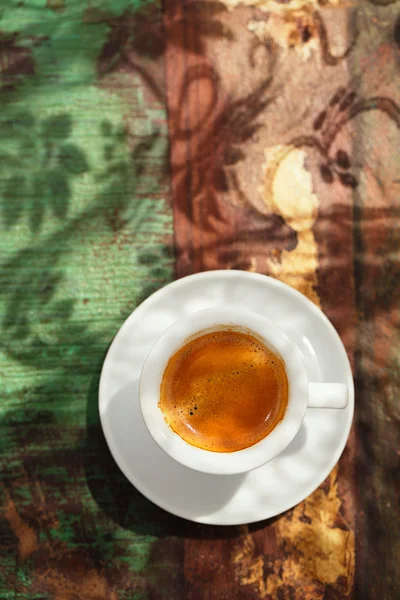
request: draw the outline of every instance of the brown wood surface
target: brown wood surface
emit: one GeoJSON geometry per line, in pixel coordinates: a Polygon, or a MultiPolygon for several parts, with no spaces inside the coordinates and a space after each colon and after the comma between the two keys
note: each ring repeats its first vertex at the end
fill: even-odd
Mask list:
{"type": "Polygon", "coordinates": [[[399,557],[399,430],[396,404],[397,374],[395,345],[398,301],[397,226],[399,128],[400,124],[398,80],[388,81],[396,59],[395,30],[384,30],[382,18],[395,12],[346,5],[324,9],[311,2],[296,7],[249,2],[229,10],[220,2],[165,2],[166,68],[173,201],[178,277],[197,271],[219,268],[247,269],[274,275],[298,288],[324,309],[343,339],[353,367],[357,385],[355,426],[338,466],[324,484],[301,505],[274,520],[243,530],[231,539],[222,533],[216,539],[186,539],[184,546],[185,592],[188,598],[395,598],[400,591],[395,556],[399,557]],[[284,168],[278,146],[285,146],[293,158],[292,169],[307,170],[312,176],[311,191],[307,187],[305,201],[295,193],[292,204],[279,189],[279,169],[284,168]],[[380,148],[369,147],[370,137],[380,148]],[[388,139],[379,138],[386,131],[388,139]]]}

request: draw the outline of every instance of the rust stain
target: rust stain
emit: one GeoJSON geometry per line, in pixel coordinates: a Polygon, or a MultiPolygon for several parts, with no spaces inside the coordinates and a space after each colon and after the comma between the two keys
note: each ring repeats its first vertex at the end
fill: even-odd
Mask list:
{"type": "Polygon", "coordinates": [[[266,557],[259,552],[251,534],[246,533],[240,547],[236,549],[233,558],[237,577],[241,585],[254,587],[260,598],[286,598],[289,588],[302,589],[306,597],[322,600],[327,585],[335,586],[342,595],[348,595],[352,588],[355,564],[355,545],[354,534],[340,516],[341,502],[338,492],[337,466],[327,480],[327,490],[325,485],[317,490],[302,503],[274,523],[273,527],[278,546],[284,550],[285,557],[276,559],[267,564],[268,576],[264,575],[266,557]]]}
{"type": "Polygon", "coordinates": [[[287,225],[297,232],[297,246],[291,251],[283,251],[279,260],[268,260],[271,274],[300,291],[320,307],[320,300],[316,291],[317,284],[318,250],[313,230],[318,211],[318,199],[313,191],[311,176],[304,166],[305,152],[292,146],[278,145],[265,150],[265,154],[263,198],[266,205],[270,210],[283,218],[287,225]]]}
{"type": "Polygon", "coordinates": [[[13,534],[17,540],[18,546],[18,556],[20,561],[24,561],[29,558],[32,554],[38,550],[39,544],[37,536],[34,530],[26,523],[24,521],[18,513],[14,503],[8,493],[6,492],[5,517],[13,534]]]}

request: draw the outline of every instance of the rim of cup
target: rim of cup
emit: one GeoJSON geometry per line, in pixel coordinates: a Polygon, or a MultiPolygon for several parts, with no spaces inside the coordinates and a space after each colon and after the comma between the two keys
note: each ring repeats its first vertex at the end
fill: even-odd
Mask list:
{"type": "Polygon", "coordinates": [[[270,461],[287,447],[293,439],[301,426],[307,408],[308,386],[308,379],[302,355],[298,347],[276,323],[265,317],[256,313],[234,307],[221,306],[192,313],[180,319],[170,326],[152,347],[145,360],[140,377],[139,390],[140,407],[144,421],[149,432],[161,449],[174,459],[185,466],[202,472],[225,475],[243,473],[254,469],[270,461]],[[288,404],[283,418],[266,437],[255,444],[244,449],[232,452],[215,452],[193,446],[184,440],[169,426],[159,405],[161,382],[169,360],[187,341],[208,332],[228,329],[240,331],[253,335],[274,352],[279,355],[284,362],[289,387],[288,394],[288,404]]]}

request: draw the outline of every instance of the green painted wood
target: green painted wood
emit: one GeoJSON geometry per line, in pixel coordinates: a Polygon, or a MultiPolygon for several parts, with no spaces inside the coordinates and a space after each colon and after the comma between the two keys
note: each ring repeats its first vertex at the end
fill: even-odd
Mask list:
{"type": "MultiPolygon", "coordinates": [[[[1,464],[0,597],[25,599],[70,598],[141,598],[152,581],[142,576],[161,525],[119,472],[110,457],[102,437],[97,410],[97,388],[101,365],[114,333],[138,303],[150,293],[173,278],[172,215],[168,200],[166,112],[159,98],[146,92],[135,67],[119,64],[122,49],[114,46],[113,37],[122,23],[132,23],[129,35],[134,36],[138,16],[157,25],[161,19],[159,5],[121,0],[103,2],[96,11],[87,2],[10,2],[0,8],[0,192],[1,214],[0,260],[0,304],[1,344],[0,367],[1,406],[0,437],[1,464]],[[137,519],[137,529],[124,526],[133,514],[137,519]]],[[[162,84],[162,68],[158,75],[162,84]]]]}

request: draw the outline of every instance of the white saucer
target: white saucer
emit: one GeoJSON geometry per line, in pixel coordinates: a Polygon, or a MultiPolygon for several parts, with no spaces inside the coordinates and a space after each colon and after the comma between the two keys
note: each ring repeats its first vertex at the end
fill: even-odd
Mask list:
{"type": "Polygon", "coordinates": [[[99,412],[104,433],[113,456],[121,470],[134,486],[151,501],[174,514],[193,521],[217,525],[235,525],[253,522],[272,517],[287,510],[302,501],[323,482],[337,462],[346,444],[352,421],[354,406],[354,386],[349,360],[338,334],[324,314],[302,294],[275,279],[263,275],[239,271],[226,270],[201,273],[175,281],[153,294],[130,315],[113,340],[102,369],[99,393],[99,412]],[[283,453],[267,464],[247,474],[224,476],[204,474],[184,467],[166,455],[152,439],[143,422],[138,401],[138,382],[143,362],[152,345],[173,322],[182,316],[198,310],[226,304],[247,308],[275,320],[294,340],[301,349],[311,381],[344,382],[349,388],[349,402],[346,410],[309,409],[298,435],[283,453]]]}

